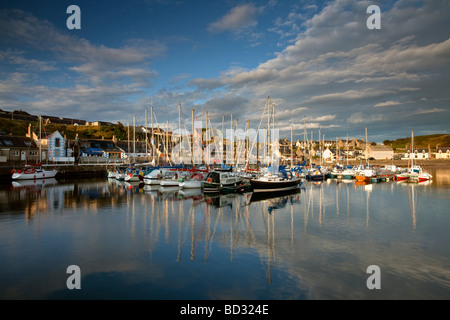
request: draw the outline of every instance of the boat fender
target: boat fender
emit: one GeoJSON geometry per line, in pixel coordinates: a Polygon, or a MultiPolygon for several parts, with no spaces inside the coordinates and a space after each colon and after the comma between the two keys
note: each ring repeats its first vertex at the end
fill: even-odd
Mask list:
{"type": "Polygon", "coordinates": [[[13,169],[11,169],[11,174],[14,174],[15,172],[15,170],[13,169]]]}
{"type": "Polygon", "coordinates": [[[36,178],[36,175],[34,175],[34,178],[36,178]]]}
{"type": "Polygon", "coordinates": [[[208,183],[211,183],[212,181],[211,177],[210,179],[209,177],[207,180],[208,183]]]}

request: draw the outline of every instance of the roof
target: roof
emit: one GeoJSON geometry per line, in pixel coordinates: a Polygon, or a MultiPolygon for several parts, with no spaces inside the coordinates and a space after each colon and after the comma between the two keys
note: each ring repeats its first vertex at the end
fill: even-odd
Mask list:
{"type": "Polygon", "coordinates": [[[372,145],[368,146],[373,150],[371,151],[393,151],[392,147],[384,145],[372,145]]]}
{"type": "Polygon", "coordinates": [[[0,147],[4,147],[23,148],[28,148],[37,149],[37,146],[33,139],[27,137],[23,137],[7,135],[1,135],[0,138],[0,147]]]}

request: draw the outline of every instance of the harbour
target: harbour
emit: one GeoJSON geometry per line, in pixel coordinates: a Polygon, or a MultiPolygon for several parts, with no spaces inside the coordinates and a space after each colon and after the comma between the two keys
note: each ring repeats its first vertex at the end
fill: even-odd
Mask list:
{"type": "Polygon", "coordinates": [[[410,2],[396,0],[373,4],[341,0],[319,1],[133,1],[122,4],[105,2],[75,4],[25,1],[1,3],[0,156],[0,300],[143,300],[147,311],[170,318],[256,315],[277,318],[301,314],[304,300],[448,300],[450,296],[450,154],[448,68],[450,64],[449,1],[426,0],[410,2]],[[296,303],[290,311],[283,302],[296,303]]]}
{"type": "Polygon", "coordinates": [[[280,196],[252,198],[255,193],[204,194],[200,189],[185,190],[175,187],[154,186],[102,178],[96,178],[61,181],[7,185],[1,189],[0,233],[3,240],[0,245],[0,257],[3,262],[0,277],[2,299],[180,299],[196,300],[238,299],[301,300],[324,299],[447,299],[450,291],[449,270],[450,254],[448,247],[450,220],[447,209],[449,204],[450,171],[447,167],[432,168],[433,180],[422,183],[413,183],[392,181],[373,184],[359,184],[357,180],[331,179],[320,182],[302,181],[297,190],[280,196]],[[77,264],[81,271],[81,290],[68,290],[66,267],[77,264]],[[369,275],[366,271],[370,265],[378,265],[381,271],[381,290],[371,290],[365,285],[369,275]]]}

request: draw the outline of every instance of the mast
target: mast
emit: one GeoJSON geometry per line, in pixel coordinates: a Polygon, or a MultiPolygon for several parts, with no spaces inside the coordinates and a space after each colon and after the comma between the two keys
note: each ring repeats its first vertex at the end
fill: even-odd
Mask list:
{"type": "Polygon", "coordinates": [[[133,160],[135,163],[136,159],[135,161],[136,156],[135,151],[136,153],[136,145],[135,128],[135,120],[136,118],[134,114],[133,119],[133,160]]]}
{"type": "Polygon", "coordinates": [[[270,140],[270,126],[271,108],[271,98],[269,95],[268,100],[268,115],[267,138],[267,163],[269,163],[269,158],[270,158],[269,154],[270,140]]]}
{"type": "Polygon", "coordinates": [[[414,165],[414,156],[415,158],[414,151],[414,138],[413,131],[412,129],[411,138],[411,151],[410,155],[411,153],[410,159],[411,157],[411,169],[414,165]]]}
{"type": "Polygon", "coordinates": [[[169,163],[169,123],[167,119],[166,124],[167,128],[166,133],[166,162],[169,163]]]}
{"type": "Polygon", "coordinates": [[[247,120],[247,130],[246,149],[246,153],[245,155],[246,159],[245,159],[247,166],[249,162],[249,120],[247,120]]]}
{"type": "Polygon", "coordinates": [[[234,152],[233,154],[234,148],[233,130],[233,117],[231,113],[230,118],[231,116],[230,121],[231,130],[230,141],[230,155],[227,155],[227,156],[230,160],[231,163],[234,157],[234,152]]]}
{"type": "Polygon", "coordinates": [[[147,128],[148,130],[147,126],[148,120],[147,109],[147,105],[145,108],[145,155],[147,158],[148,148],[148,139],[147,128]]]}
{"type": "Polygon", "coordinates": [[[181,103],[179,103],[178,112],[179,110],[179,147],[180,145],[179,152],[179,159],[180,163],[182,163],[181,158],[181,146],[182,146],[181,142],[182,138],[181,131],[181,103]]]}
{"type": "Polygon", "coordinates": [[[151,104],[151,122],[152,138],[151,136],[152,142],[152,162],[154,161],[155,157],[155,152],[154,143],[155,145],[154,137],[153,120],[153,104],[151,104]]]}
{"type": "Polygon", "coordinates": [[[192,109],[192,136],[191,143],[192,141],[191,148],[191,158],[192,164],[194,167],[194,131],[195,133],[194,124],[194,109],[192,109]]]}
{"type": "Polygon", "coordinates": [[[127,146],[128,156],[130,153],[130,134],[129,130],[130,130],[129,126],[129,122],[127,122],[127,146]]]}
{"type": "MultiPolygon", "coordinates": [[[[208,132],[208,111],[205,111],[205,117],[206,121],[205,126],[205,137],[206,141],[209,141],[208,132]]],[[[206,156],[205,163],[205,164],[209,164],[210,159],[209,156],[209,151],[206,156]]]]}
{"type": "Polygon", "coordinates": [[[225,136],[224,127],[224,115],[222,115],[222,163],[224,163],[226,159],[224,159],[225,147],[226,149],[224,137],[225,136]]]}
{"type": "Polygon", "coordinates": [[[368,150],[368,145],[367,145],[368,143],[367,138],[368,140],[367,135],[367,126],[365,129],[365,146],[364,151],[365,149],[365,154],[366,166],[367,166],[368,150]]]}
{"type": "Polygon", "coordinates": [[[42,148],[41,133],[41,129],[42,117],[40,114],[39,119],[39,161],[41,164],[42,160],[42,148]]]}
{"type": "Polygon", "coordinates": [[[291,122],[291,144],[290,142],[291,148],[291,168],[293,165],[293,131],[292,120],[291,122]]]}

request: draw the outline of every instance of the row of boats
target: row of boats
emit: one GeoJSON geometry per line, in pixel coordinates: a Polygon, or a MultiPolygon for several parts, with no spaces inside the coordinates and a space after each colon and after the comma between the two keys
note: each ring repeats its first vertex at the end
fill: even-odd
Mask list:
{"type": "Polygon", "coordinates": [[[166,187],[171,187],[175,186],[183,188],[202,188],[203,192],[238,192],[248,190],[255,192],[283,192],[298,188],[301,178],[282,168],[277,170],[271,170],[271,167],[260,170],[250,170],[247,166],[245,169],[227,168],[223,166],[222,167],[213,169],[204,167],[198,168],[166,167],[147,168],[143,170],[129,170],[124,172],[120,172],[116,170],[108,171],[108,178],[113,179],[123,180],[128,182],[139,181],[147,185],[158,185],[166,187]]]}
{"type": "Polygon", "coordinates": [[[368,165],[350,166],[336,166],[331,169],[324,166],[313,166],[309,168],[302,166],[288,168],[284,166],[251,169],[247,166],[243,168],[227,168],[223,166],[219,168],[202,167],[198,168],[164,167],[146,168],[142,170],[128,170],[120,172],[116,170],[108,171],[108,178],[122,180],[129,182],[138,181],[147,185],[157,185],[165,187],[178,187],[187,189],[194,188],[200,188],[205,192],[234,192],[247,191],[273,193],[281,193],[298,188],[302,180],[313,181],[323,181],[327,179],[353,179],[367,183],[382,182],[392,180],[399,181],[420,182],[432,180],[432,175],[418,165],[407,168],[402,168],[392,165],[381,167],[376,167],[368,165]]]}
{"type": "Polygon", "coordinates": [[[398,181],[421,182],[432,180],[433,176],[428,172],[424,170],[422,166],[416,165],[405,168],[398,167],[394,165],[388,165],[381,167],[375,167],[370,165],[348,166],[342,166],[338,165],[331,169],[324,167],[318,167],[311,169],[305,169],[301,170],[301,176],[310,181],[324,180],[328,178],[347,179],[355,179],[358,181],[369,183],[383,182],[391,180],[398,181]]]}

